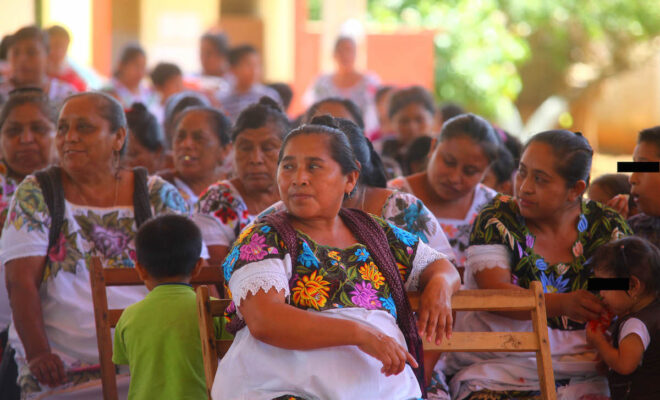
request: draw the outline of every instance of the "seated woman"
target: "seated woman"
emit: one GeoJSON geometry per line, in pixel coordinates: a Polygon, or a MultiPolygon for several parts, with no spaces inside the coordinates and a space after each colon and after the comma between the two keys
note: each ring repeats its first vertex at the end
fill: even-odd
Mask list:
{"type": "MultiPolygon", "coordinates": [[[[49,165],[52,159],[52,146],[55,129],[56,113],[44,92],[39,89],[17,89],[10,93],[9,98],[0,112],[0,189],[0,224],[3,226],[8,213],[8,207],[17,186],[26,176],[49,165]]],[[[0,332],[4,332],[2,337],[6,339],[6,329],[11,322],[11,312],[8,295],[6,289],[4,268],[0,264],[0,332]]],[[[0,346],[4,347],[4,340],[0,340],[0,346]]]]}
{"type": "MultiPolygon", "coordinates": [[[[332,119],[328,115],[312,119],[315,123],[332,124],[336,125],[347,137],[357,160],[360,164],[360,177],[354,193],[343,201],[343,207],[355,208],[380,217],[394,225],[418,236],[420,240],[436,250],[444,254],[451,260],[455,259],[453,251],[441,227],[423,202],[410,193],[387,189],[385,175],[380,158],[374,150],[370,141],[364,135],[362,130],[351,121],[341,118],[332,119]]],[[[280,201],[259,215],[260,219],[274,212],[287,210],[285,204],[280,201]]]]}
{"type": "MultiPolygon", "coordinates": [[[[631,192],[631,197],[639,209],[640,213],[630,218],[628,222],[635,235],[642,236],[653,243],[660,248],[660,174],[656,173],[634,173],[630,176],[631,192]]],[[[633,156],[633,161],[660,162],[660,126],[643,130],[639,133],[637,146],[635,148],[633,156]]]]}
{"type": "MultiPolygon", "coordinates": [[[[14,324],[10,327],[9,342],[16,352],[15,358],[19,372],[18,382],[24,398],[32,398],[50,388],[65,384],[74,385],[99,377],[101,372],[87,368],[99,363],[87,259],[98,255],[106,267],[134,267],[135,257],[134,235],[139,224],[153,215],[188,212],[187,206],[174,187],[157,177],[151,177],[129,170],[120,169],[120,155],[126,139],[126,119],[121,105],[111,97],[100,93],[83,93],[71,97],[65,101],[59,117],[55,142],[61,166],[49,169],[47,174],[30,175],[16,188],[0,241],[0,260],[5,266],[14,324]]],[[[110,308],[122,308],[144,298],[145,288],[116,287],[107,289],[110,308]]]]}
{"type": "Polygon", "coordinates": [[[424,172],[396,179],[389,182],[389,187],[410,192],[419,198],[431,211],[442,227],[455,253],[458,267],[463,267],[466,259],[465,254],[473,221],[483,206],[495,196],[496,192],[480,183],[497,155],[497,150],[500,145],[499,137],[488,122],[481,117],[471,114],[463,114],[449,120],[444,124],[435,147],[424,172]]]}
{"type": "Polygon", "coordinates": [[[229,248],[239,235],[240,231],[252,222],[255,216],[280,199],[276,180],[277,158],[283,139],[289,129],[289,121],[276,102],[268,97],[262,97],[258,103],[250,106],[241,112],[232,133],[233,150],[235,161],[235,178],[214,183],[203,192],[195,206],[194,218],[201,230],[212,261],[221,262],[228,253],[229,248]]]}
{"type": "MultiPolygon", "coordinates": [[[[621,216],[611,209],[593,201],[583,200],[591,168],[592,150],[587,140],[578,133],[558,130],[539,133],[531,138],[524,149],[515,181],[515,198],[500,194],[477,217],[470,238],[465,275],[465,288],[516,290],[529,287],[531,281],[541,281],[544,288],[554,372],[560,398],[579,399],[586,394],[607,395],[607,383],[604,377],[598,376],[593,352],[586,353],[585,322],[599,318],[606,311],[603,301],[586,290],[587,279],[593,276],[592,270],[584,265],[600,245],[629,234],[630,230],[621,216]]],[[[454,400],[527,398],[538,394],[539,387],[535,357],[525,353],[454,353],[449,355],[447,375],[455,374],[450,383],[454,400]]],[[[532,330],[529,312],[492,313],[484,312],[467,312],[457,316],[456,331],[519,331],[532,330]]]]}
{"type": "Polygon", "coordinates": [[[161,127],[154,115],[150,113],[142,103],[134,103],[130,109],[126,111],[126,116],[128,127],[128,137],[126,155],[124,159],[124,164],[129,167],[135,167],[140,166],[146,168],[149,173],[153,174],[163,169],[165,164],[164,135],[161,127]]]}
{"type": "Polygon", "coordinates": [[[231,124],[228,118],[221,112],[216,109],[208,107],[189,107],[180,113],[175,124],[173,143],[173,157],[174,169],[159,174],[165,179],[175,185],[192,210],[200,195],[212,184],[224,178],[220,171],[220,167],[231,150],[231,139],[229,135],[231,124]]]}
{"type": "Polygon", "coordinates": [[[157,95],[152,89],[143,82],[146,76],[146,54],[143,48],[137,44],[129,44],[122,49],[119,61],[109,86],[105,90],[113,95],[125,109],[129,108],[134,103],[139,102],[143,104],[152,112],[157,113],[156,117],[162,121],[162,109],[159,104],[157,95]]]}
{"type": "Polygon", "coordinates": [[[406,399],[421,397],[421,390],[412,368],[422,363],[420,335],[437,342],[450,333],[452,321],[450,299],[459,286],[459,276],[451,263],[412,234],[358,210],[341,209],[344,198],[354,192],[359,174],[359,165],[344,134],[334,126],[310,124],[301,127],[286,135],[278,161],[278,186],[287,211],[267,216],[265,222],[256,224],[243,231],[223,264],[225,275],[238,311],[230,326],[238,329],[233,344],[219,365],[212,392],[213,399],[271,399],[284,395],[310,399],[324,398],[343,399],[370,398],[406,399]],[[405,290],[423,290],[418,326],[410,309],[405,290]],[[242,328],[238,317],[243,319],[249,329],[242,328]]]}

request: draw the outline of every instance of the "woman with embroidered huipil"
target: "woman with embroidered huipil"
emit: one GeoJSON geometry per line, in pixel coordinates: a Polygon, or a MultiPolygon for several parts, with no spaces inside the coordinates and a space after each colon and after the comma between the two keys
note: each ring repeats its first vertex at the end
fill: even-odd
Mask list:
{"type": "Polygon", "coordinates": [[[279,190],[287,211],[273,214],[242,232],[222,265],[235,306],[229,328],[236,331],[235,340],[219,366],[212,392],[213,399],[271,399],[283,396],[307,399],[403,399],[418,398],[422,393],[416,373],[421,379],[421,336],[437,342],[450,333],[452,322],[450,299],[459,286],[459,276],[452,264],[414,235],[359,210],[341,208],[344,197],[354,192],[360,169],[347,138],[331,121],[316,120],[293,131],[285,139],[279,156],[277,179],[279,190]],[[408,302],[406,290],[423,290],[417,324],[408,302]]]}
{"type": "MultiPolygon", "coordinates": [[[[630,230],[622,217],[612,209],[582,198],[589,179],[593,151],[582,134],[561,130],[538,133],[526,144],[515,180],[515,197],[499,195],[481,210],[473,225],[467,255],[465,285],[467,289],[508,289],[529,288],[531,281],[540,281],[544,288],[553,365],[559,398],[578,399],[585,395],[604,395],[608,393],[606,380],[596,372],[595,353],[586,346],[585,321],[598,320],[606,311],[604,303],[595,295],[587,291],[587,281],[594,273],[585,263],[601,245],[629,234],[630,230]]],[[[539,385],[535,357],[527,353],[451,353],[448,358],[447,375],[455,375],[450,383],[453,399],[484,399],[495,400],[538,396],[539,385]]],[[[457,315],[455,331],[532,331],[529,312],[492,313],[488,312],[467,312],[457,315]]]]}
{"type": "MultiPolygon", "coordinates": [[[[0,259],[5,267],[14,323],[10,328],[9,341],[15,351],[22,397],[30,399],[57,386],[77,384],[100,377],[100,372],[91,368],[99,362],[88,266],[89,257],[100,257],[105,267],[134,268],[135,258],[134,236],[139,224],[152,216],[167,213],[189,213],[186,205],[176,189],[158,177],[147,177],[145,169],[125,170],[120,168],[120,155],[126,139],[126,119],[121,105],[108,95],[97,93],[82,93],[66,100],[59,116],[55,141],[61,165],[27,176],[17,188],[12,199],[0,242],[0,259]]],[[[123,308],[143,298],[147,289],[131,287],[108,288],[109,308],[123,308]]]]}

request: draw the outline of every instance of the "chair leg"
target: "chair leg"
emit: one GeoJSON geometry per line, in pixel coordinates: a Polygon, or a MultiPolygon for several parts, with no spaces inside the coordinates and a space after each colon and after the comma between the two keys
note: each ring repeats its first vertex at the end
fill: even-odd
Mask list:
{"type": "Polygon", "coordinates": [[[542,286],[540,282],[534,281],[531,288],[537,301],[536,307],[532,312],[533,329],[537,336],[539,343],[539,349],[536,353],[538,374],[539,374],[540,389],[544,400],[556,400],[556,392],[554,374],[552,363],[547,326],[547,320],[542,316],[546,316],[545,303],[542,286]]]}

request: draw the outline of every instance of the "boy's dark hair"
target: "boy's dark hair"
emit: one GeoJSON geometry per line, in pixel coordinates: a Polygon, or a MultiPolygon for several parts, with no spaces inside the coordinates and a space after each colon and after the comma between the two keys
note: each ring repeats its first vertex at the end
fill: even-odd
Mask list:
{"type": "Polygon", "coordinates": [[[139,228],[135,239],[137,260],[145,269],[152,278],[159,279],[181,276],[190,277],[200,256],[202,248],[202,237],[199,229],[189,218],[179,215],[165,215],[149,220],[139,228]]]}
{"type": "Polygon", "coordinates": [[[660,126],[656,126],[654,127],[645,129],[639,132],[638,139],[638,144],[644,143],[648,143],[652,144],[656,146],[657,154],[660,158],[660,126]]]}
{"type": "Polygon", "coordinates": [[[660,291],[660,250],[653,244],[644,238],[637,236],[630,236],[601,245],[594,255],[588,262],[593,268],[612,273],[617,278],[627,278],[634,276],[644,283],[646,289],[646,293],[654,293],[658,295],[660,291]]]}
{"type": "Polygon", "coordinates": [[[624,174],[619,174],[613,173],[611,174],[605,174],[599,177],[592,182],[591,181],[591,186],[600,186],[601,190],[610,198],[620,194],[630,194],[631,188],[628,176],[624,174]]]}
{"type": "Polygon", "coordinates": [[[182,71],[176,64],[170,63],[165,63],[161,62],[156,65],[150,74],[150,78],[152,82],[155,87],[160,87],[164,85],[171,79],[178,76],[182,76],[182,71]]]}
{"type": "Polygon", "coordinates": [[[248,44],[244,44],[231,49],[229,52],[228,58],[230,66],[233,67],[239,64],[244,57],[251,54],[256,54],[258,53],[255,47],[248,44]]]}

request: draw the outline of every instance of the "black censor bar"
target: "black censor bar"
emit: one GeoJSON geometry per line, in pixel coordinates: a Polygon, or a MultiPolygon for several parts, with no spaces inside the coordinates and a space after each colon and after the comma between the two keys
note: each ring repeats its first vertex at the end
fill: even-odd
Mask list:
{"type": "Polygon", "coordinates": [[[632,173],[636,172],[641,173],[656,173],[660,172],[660,162],[655,161],[653,162],[617,162],[617,173],[632,173]]]}
{"type": "Polygon", "coordinates": [[[587,289],[589,291],[612,290],[629,290],[629,278],[588,278],[587,289]]]}

